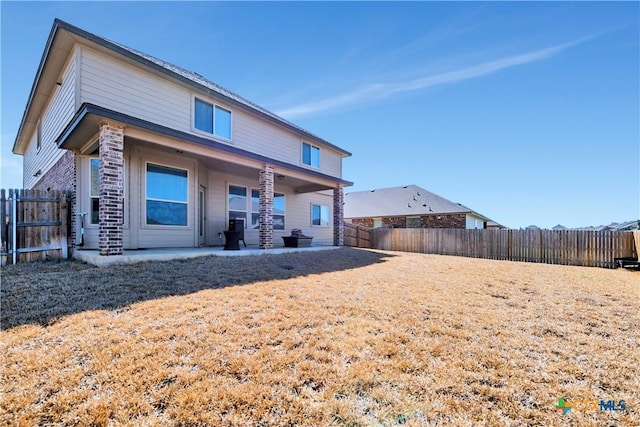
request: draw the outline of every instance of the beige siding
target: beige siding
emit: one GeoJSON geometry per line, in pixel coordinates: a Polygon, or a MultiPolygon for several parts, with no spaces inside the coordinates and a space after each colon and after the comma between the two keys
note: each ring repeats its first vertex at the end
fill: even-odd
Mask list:
{"type": "Polygon", "coordinates": [[[180,86],[137,67],[104,55],[83,46],[81,54],[82,79],[81,84],[81,101],[90,103],[182,131],[189,131],[190,109],[190,97],[188,92],[180,86]]]}
{"type": "Polygon", "coordinates": [[[56,85],[52,96],[40,119],[41,143],[40,149],[37,148],[37,128],[32,136],[23,159],[23,184],[25,188],[32,188],[37,182],[39,178],[33,176],[39,169],[43,174],[61,158],[65,151],[57,148],[55,141],[73,116],[76,110],[75,88],[76,84],[76,73],[75,50],[60,76],[61,86],[56,85]]]}
{"type": "Polygon", "coordinates": [[[209,241],[211,237],[209,231],[208,232],[209,215],[206,210],[209,203],[208,186],[209,176],[209,172],[205,165],[200,162],[197,162],[197,172],[198,180],[195,184],[196,197],[194,210],[196,208],[196,221],[198,245],[202,247],[200,233],[200,208],[199,204],[200,202],[199,198],[200,186],[204,187],[205,193],[205,215],[203,227],[204,227],[204,246],[209,245],[208,241],[209,241]]]}
{"type": "MultiPolygon", "coordinates": [[[[233,122],[233,143],[238,147],[282,161],[299,166],[306,167],[302,163],[301,149],[303,139],[297,134],[259,119],[254,116],[242,111],[234,111],[233,122]]],[[[308,168],[312,170],[317,170],[331,176],[341,177],[341,165],[342,157],[338,152],[325,147],[311,140],[306,140],[310,143],[320,147],[320,169],[308,168]]]]}
{"type": "Polygon", "coordinates": [[[224,244],[224,239],[219,237],[218,234],[226,230],[227,216],[226,211],[227,207],[226,190],[226,176],[216,171],[210,171],[208,175],[207,192],[207,214],[208,218],[207,229],[207,244],[212,245],[220,245],[224,244]]]}
{"type": "MultiPolygon", "coordinates": [[[[203,137],[214,138],[193,128],[192,119],[192,105],[196,96],[232,111],[232,140],[230,144],[239,148],[295,165],[301,166],[301,149],[302,137],[298,134],[253,115],[245,111],[217,101],[180,84],[176,83],[131,64],[83,47],[80,62],[82,67],[81,100],[171,128],[203,137]]],[[[332,176],[341,177],[341,154],[310,139],[310,143],[317,145],[321,148],[321,166],[319,171],[332,176]]]]}
{"type": "Polygon", "coordinates": [[[333,245],[333,200],[332,196],[328,196],[320,193],[305,193],[292,196],[290,214],[292,226],[288,228],[301,228],[305,234],[309,235],[314,237],[313,244],[320,245],[333,245]],[[317,204],[329,206],[330,216],[330,223],[328,227],[319,227],[311,225],[311,204],[317,204]]]}

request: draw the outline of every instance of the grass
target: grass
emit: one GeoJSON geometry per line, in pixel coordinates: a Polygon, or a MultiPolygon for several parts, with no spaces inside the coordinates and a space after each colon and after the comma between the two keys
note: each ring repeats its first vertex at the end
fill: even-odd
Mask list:
{"type": "Polygon", "coordinates": [[[73,262],[13,265],[2,269],[2,300],[0,425],[17,425],[453,425],[640,425],[640,331],[640,288],[637,274],[628,271],[344,249],[338,251],[236,258],[205,258],[165,263],[149,263],[100,269],[73,262]],[[569,400],[625,400],[627,408],[624,412],[571,410],[566,416],[553,406],[559,396],[569,400]]]}

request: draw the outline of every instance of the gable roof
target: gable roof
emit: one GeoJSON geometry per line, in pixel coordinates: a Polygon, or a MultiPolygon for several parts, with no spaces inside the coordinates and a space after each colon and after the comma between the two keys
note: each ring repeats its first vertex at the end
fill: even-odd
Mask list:
{"type": "MultiPolygon", "coordinates": [[[[50,57],[68,50],[63,48],[58,49],[57,44],[69,43],[69,38],[57,37],[62,33],[66,33],[71,36],[71,42],[85,40],[95,44],[112,52],[118,54],[188,85],[195,89],[227,102],[259,116],[273,123],[281,126],[300,134],[304,137],[310,138],[339,152],[346,157],[351,155],[351,153],[309,132],[279,116],[216,84],[197,73],[190,71],[144,53],[88,32],[65,22],[59,19],[55,19],[38,68],[13,148],[14,153],[23,154],[26,146],[28,136],[23,135],[29,121],[33,127],[36,120],[28,120],[28,116],[32,115],[31,110],[39,95],[39,108],[44,108],[45,101],[41,98],[48,98],[46,89],[41,94],[38,90],[40,82],[50,57]]],[[[55,61],[61,68],[66,58],[55,61]]]]}
{"type": "Polygon", "coordinates": [[[465,206],[451,201],[415,185],[407,185],[407,186],[376,189],[368,191],[350,192],[344,195],[344,218],[350,218],[428,215],[465,213],[472,213],[486,220],[490,220],[465,206]]]}

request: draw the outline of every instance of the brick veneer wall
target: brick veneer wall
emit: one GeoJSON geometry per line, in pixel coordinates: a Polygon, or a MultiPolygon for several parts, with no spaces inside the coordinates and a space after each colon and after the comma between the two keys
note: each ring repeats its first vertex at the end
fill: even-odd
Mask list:
{"type": "Polygon", "coordinates": [[[99,255],[121,255],[123,251],[123,224],[124,214],[123,210],[124,180],[123,172],[124,164],[123,152],[124,140],[124,127],[109,123],[101,123],[100,128],[99,144],[100,160],[99,168],[100,186],[99,213],[99,255]]]}
{"type": "Polygon", "coordinates": [[[374,223],[373,218],[353,218],[351,221],[353,225],[358,225],[370,228],[373,228],[374,223]]]}
{"type": "Polygon", "coordinates": [[[71,225],[69,235],[69,248],[75,247],[76,237],[76,172],[76,156],[74,152],[70,151],[66,151],[63,155],[41,178],[34,186],[33,189],[44,190],[48,191],[53,190],[58,190],[67,192],[68,196],[69,212],[69,220],[71,225]]]}
{"type": "MultiPolygon", "coordinates": [[[[445,214],[441,215],[428,215],[420,217],[420,228],[453,228],[462,229],[466,228],[466,214],[445,214]]],[[[394,217],[382,217],[382,227],[406,228],[406,217],[400,216],[394,217]]],[[[351,222],[356,225],[373,228],[373,218],[352,218],[351,222]]]]}
{"type": "Polygon", "coordinates": [[[75,160],[75,153],[66,150],[62,157],[55,163],[53,167],[46,172],[32,189],[47,190],[53,190],[70,191],[75,192],[76,173],[75,160]]]}
{"type": "Polygon", "coordinates": [[[437,215],[421,216],[420,220],[421,228],[447,228],[466,229],[466,214],[447,214],[445,215],[437,215]]]}
{"type": "Polygon", "coordinates": [[[334,246],[344,246],[344,219],[343,215],[344,207],[344,195],[342,187],[338,187],[333,189],[333,214],[334,246]]]}
{"type": "Polygon", "coordinates": [[[402,216],[398,216],[396,217],[383,217],[382,220],[382,226],[385,227],[402,228],[406,228],[406,217],[402,216]]]}
{"type": "Polygon", "coordinates": [[[273,248],[273,206],[274,184],[274,168],[265,164],[260,172],[259,181],[259,249],[269,249],[273,248]]]}

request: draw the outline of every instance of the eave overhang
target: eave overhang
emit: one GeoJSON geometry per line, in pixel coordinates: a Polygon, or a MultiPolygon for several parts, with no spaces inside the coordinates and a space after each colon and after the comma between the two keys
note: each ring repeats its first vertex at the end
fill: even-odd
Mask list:
{"type": "Polygon", "coordinates": [[[24,155],[31,135],[34,131],[42,111],[56,86],[57,79],[73,47],[73,37],[68,33],[58,31],[62,22],[56,19],[48,37],[43,54],[34,79],[12,150],[14,154],[24,155]]]}
{"type": "MultiPolygon", "coordinates": [[[[353,186],[352,182],[316,171],[258,154],[230,145],[181,131],[173,129],[131,116],[91,104],[84,103],[67,126],[55,140],[59,148],[78,151],[87,146],[99,131],[99,123],[106,121],[112,121],[134,128],[206,147],[217,151],[265,163],[324,181],[329,181],[344,187],[353,186]]],[[[311,183],[309,185],[297,189],[298,193],[326,190],[328,186],[311,183]]]]}
{"type": "Polygon", "coordinates": [[[404,217],[427,216],[456,215],[461,214],[477,216],[479,218],[488,221],[494,221],[487,217],[476,212],[471,210],[466,210],[464,211],[430,211],[424,212],[422,211],[410,213],[399,213],[391,214],[387,213],[381,214],[381,213],[362,216],[345,216],[345,218],[367,218],[394,217],[404,217]]]}

